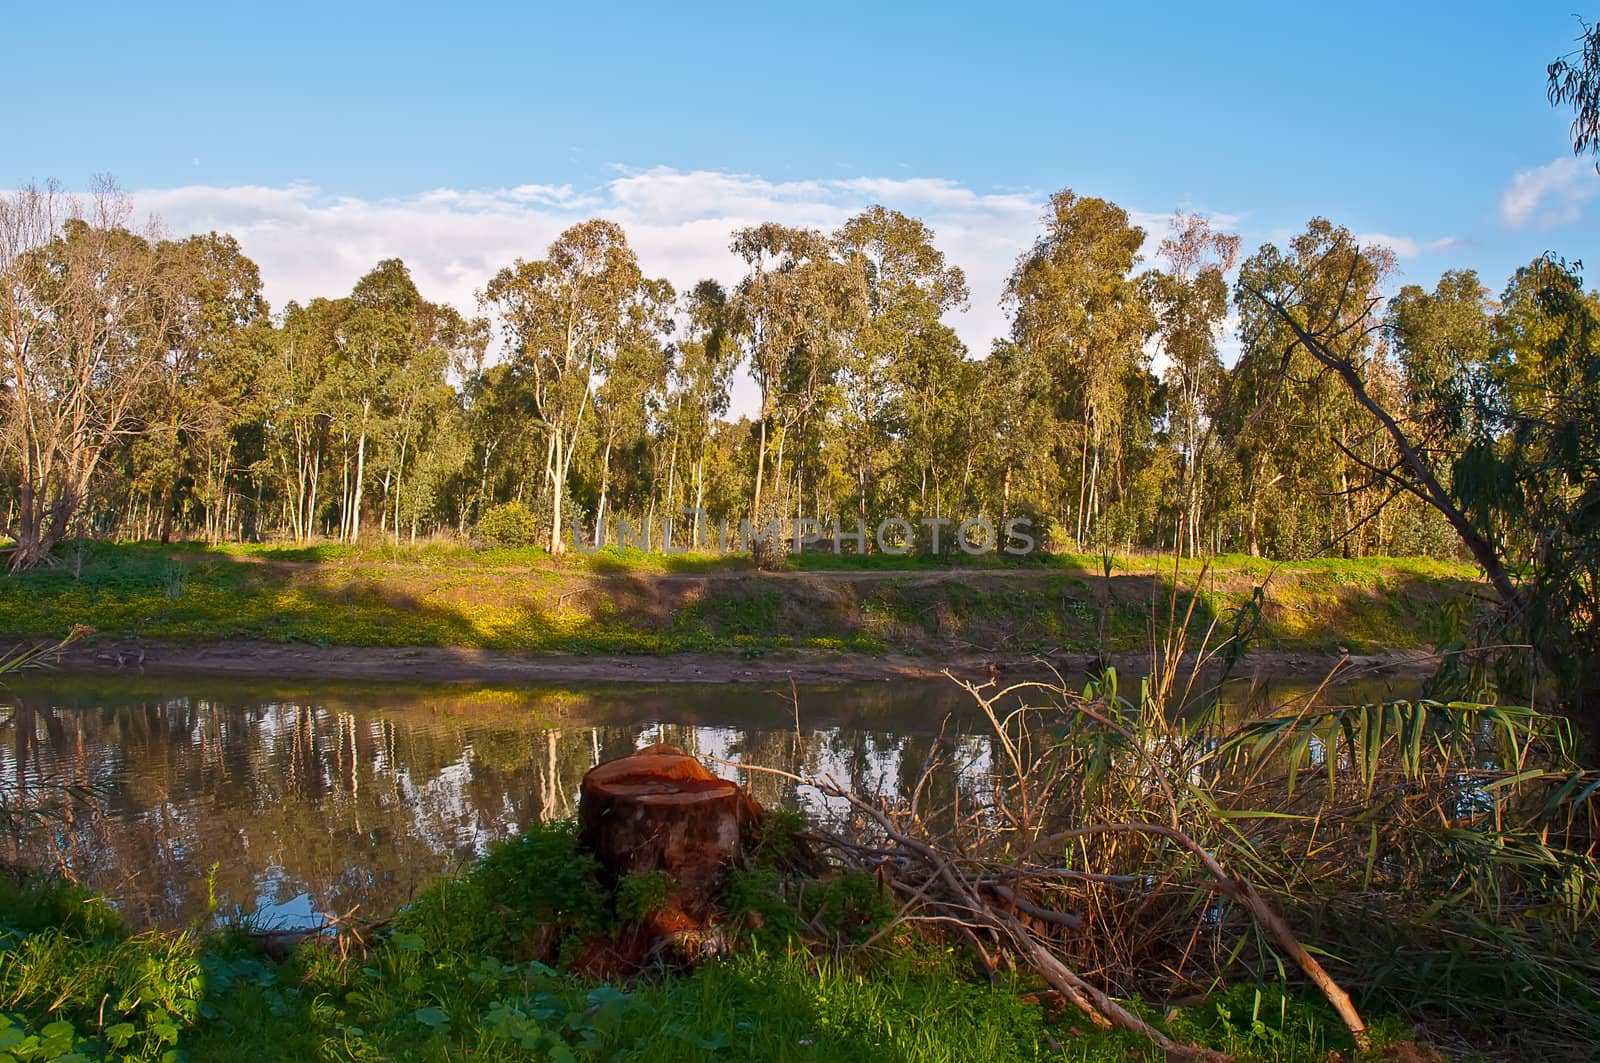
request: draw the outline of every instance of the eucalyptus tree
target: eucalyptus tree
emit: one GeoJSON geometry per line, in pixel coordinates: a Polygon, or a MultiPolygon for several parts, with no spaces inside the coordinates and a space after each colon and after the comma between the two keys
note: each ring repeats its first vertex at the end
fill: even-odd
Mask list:
{"type": "Polygon", "coordinates": [[[998,516],[997,527],[1003,528],[1014,517],[1021,516],[1039,525],[1062,489],[1062,471],[1058,456],[1061,426],[1049,368],[1036,352],[1006,340],[997,341],[987,360],[965,364],[971,368],[956,377],[961,388],[950,396],[957,405],[971,405],[979,417],[970,438],[952,441],[981,462],[980,502],[998,516]]]}
{"type": "MultiPolygon", "coordinates": [[[[662,340],[672,327],[668,315],[674,299],[671,287],[663,280],[642,282],[640,299],[630,308],[603,379],[597,387],[594,404],[594,427],[598,436],[600,485],[593,532],[595,545],[603,541],[608,498],[612,480],[613,456],[621,445],[643,440],[665,392],[672,365],[672,350],[662,340]]],[[[676,442],[674,438],[666,488],[667,508],[672,511],[672,479],[675,472],[676,442]]]]}
{"type": "Polygon", "coordinates": [[[746,262],[746,274],[737,289],[733,309],[752,374],[760,390],[759,435],[751,513],[756,520],[764,520],[763,496],[771,436],[777,436],[774,479],[782,483],[785,440],[792,430],[817,410],[834,381],[849,335],[862,316],[865,300],[864,271],[834,258],[827,240],[818,231],[768,223],[736,231],[730,248],[746,262]]]}
{"type": "MultiPolygon", "coordinates": [[[[1418,456],[1425,460],[1448,489],[1454,482],[1456,464],[1480,447],[1493,449],[1503,427],[1504,385],[1495,366],[1494,328],[1498,307],[1474,271],[1446,271],[1431,293],[1418,285],[1405,285],[1388,303],[1383,324],[1398,374],[1399,396],[1389,406],[1405,421],[1418,456]]],[[[1454,533],[1435,511],[1407,492],[1398,495],[1392,508],[1417,509],[1416,521],[1440,533],[1397,545],[1406,550],[1424,549],[1430,540],[1452,542],[1454,533]]],[[[1485,522],[1480,529],[1493,537],[1502,533],[1485,522]]],[[[1378,517],[1379,522],[1391,522],[1388,513],[1378,517]]]]}
{"type": "MultiPolygon", "coordinates": [[[[711,452],[716,424],[729,408],[731,380],[741,354],[733,332],[728,293],[714,280],[702,280],[684,295],[679,308],[684,330],[675,346],[667,405],[668,430],[672,433],[674,452],[681,443],[693,483],[693,510],[706,509],[706,465],[711,452]]],[[[701,546],[702,529],[698,520],[690,531],[690,542],[693,547],[701,546]]]]}
{"type": "Polygon", "coordinates": [[[161,279],[155,297],[163,302],[165,359],[157,380],[146,430],[137,442],[141,479],[154,495],[160,495],[160,539],[167,543],[183,505],[180,484],[190,484],[189,493],[200,506],[207,539],[221,538],[233,464],[234,432],[245,416],[247,397],[260,370],[260,350],[266,341],[267,311],[259,271],[232,236],[209,233],[174,242],[161,242],[154,248],[161,279]]]}
{"type": "Polygon", "coordinates": [[[510,356],[524,385],[529,388],[533,415],[546,436],[544,476],[550,499],[550,551],[562,553],[562,507],[578,436],[592,410],[596,387],[616,360],[619,348],[630,341],[641,322],[662,316],[658,305],[668,290],[662,282],[648,284],[619,224],[594,218],[567,229],[549,246],[546,259],[530,262],[519,260],[497,273],[479,298],[484,306],[498,316],[510,356]]]}
{"type": "Polygon", "coordinates": [[[1570,105],[1575,113],[1570,131],[1574,155],[1590,154],[1596,156],[1596,169],[1600,173],[1600,27],[1579,19],[1580,34],[1577,40],[1578,48],[1553,60],[1547,67],[1547,94],[1552,106],[1570,105]]]}
{"type": "Polygon", "coordinates": [[[1526,636],[1558,683],[1566,704],[1593,725],[1600,713],[1600,485],[1600,292],[1586,291],[1577,267],[1548,254],[1519,269],[1505,288],[1495,324],[1493,364],[1504,390],[1502,441],[1498,449],[1473,448],[1456,464],[1453,497],[1479,528],[1487,510],[1515,531],[1509,555],[1527,574],[1518,598],[1501,594],[1508,607],[1526,609],[1526,636]]]}
{"type": "Polygon", "coordinates": [[[397,376],[413,361],[419,348],[418,319],[424,311],[422,299],[401,259],[386,259],[358,281],[346,302],[345,312],[336,331],[337,342],[333,376],[342,406],[334,422],[345,443],[341,503],[341,540],[354,542],[360,537],[367,472],[368,446],[382,419],[390,414],[388,401],[397,376]],[[354,439],[353,467],[348,443],[354,439]]]}
{"type": "Polygon", "coordinates": [[[1422,384],[1425,416],[1413,417],[1369,384],[1372,366],[1361,339],[1372,334],[1375,303],[1353,279],[1378,271],[1363,266],[1353,248],[1341,248],[1345,283],[1325,293],[1316,285],[1261,285],[1242,272],[1241,291],[1292,336],[1293,350],[1316,364],[1350,397],[1354,417],[1387,439],[1395,456],[1389,463],[1368,469],[1393,489],[1407,492],[1445,517],[1500,598],[1511,635],[1532,645],[1570,709],[1588,716],[1600,705],[1600,549],[1594,529],[1600,522],[1600,298],[1585,290],[1576,269],[1549,255],[1518,271],[1504,293],[1492,327],[1492,354],[1483,358],[1481,332],[1472,317],[1484,298],[1471,275],[1446,276],[1431,306],[1411,291],[1392,315],[1393,327],[1407,337],[1406,364],[1419,369],[1410,401],[1422,384]],[[1473,413],[1428,413],[1428,381],[1458,371],[1468,382],[1448,384],[1446,407],[1468,401],[1473,413]],[[1443,454],[1455,456],[1445,469],[1443,454]]]}
{"type": "Polygon", "coordinates": [[[463,472],[472,485],[470,499],[461,515],[462,528],[469,517],[475,521],[494,500],[506,496],[522,502],[527,471],[548,435],[536,419],[533,391],[519,365],[504,363],[489,365],[479,364],[464,377],[459,400],[463,408],[471,467],[463,472]]]}
{"type": "Polygon", "coordinates": [[[419,395],[415,408],[411,452],[395,469],[395,490],[391,512],[394,539],[398,543],[407,532],[414,541],[420,527],[461,527],[463,511],[471,507],[471,453],[465,415],[454,389],[441,381],[419,395]]]}
{"type": "Polygon", "coordinates": [[[845,222],[832,239],[841,260],[859,272],[865,281],[865,314],[851,335],[839,377],[843,396],[843,437],[853,469],[856,491],[857,515],[863,527],[867,525],[870,492],[878,469],[895,464],[889,447],[892,437],[903,432],[904,371],[915,356],[914,348],[927,341],[945,313],[966,306],[968,291],[963,271],[949,264],[934,244],[934,233],[923,222],[882,206],[874,206],[845,222]]]}
{"type": "Polygon", "coordinates": [[[1503,402],[1494,368],[1496,304],[1474,270],[1446,271],[1431,293],[1417,285],[1404,286],[1387,304],[1385,326],[1404,377],[1406,412],[1421,431],[1414,439],[1419,452],[1431,454],[1436,465],[1445,466],[1473,441],[1493,436],[1497,409],[1503,402]]]}
{"type": "Polygon", "coordinates": [[[0,439],[17,468],[17,498],[7,530],[14,542],[9,565],[15,570],[43,564],[81,510],[101,462],[112,448],[146,429],[145,410],[165,363],[166,305],[158,297],[162,274],[150,239],[129,230],[130,204],[112,185],[104,184],[81,203],[52,185],[26,187],[0,200],[0,370],[5,377],[3,426],[0,439]]]}
{"type": "Polygon", "coordinates": [[[317,298],[304,305],[291,301],[285,309],[279,327],[273,330],[265,347],[261,368],[250,391],[253,409],[262,426],[265,444],[259,475],[276,483],[286,525],[295,541],[303,541],[317,532],[324,464],[329,452],[334,405],[332,378],[337,340],[336,331],[347,309],[343,301],[317,298]]]}
{"type": "Polygon", "coordinates": [[[947,503],[956,501],[950,488],[959,482],[958,471],[963,468],[971,446],[981,445],[983,440],[968,438],[953,430],[973,408],[983,374],[979,364],[967,359],[967,350],[953,330],[938,321],[918,333],[892,367],[897,407],[894,416],[904,454],[903,460],[897,463],[903,477],[898,498],[908,515],[947,516],[947,503]]]}
{"type": "Polygon", "coordinates": [[[1165,269],[1151,275],[1152,302],[1156,312],[1159,344],[1166,358],[1171,429],[1177,448],[1181,518],[1177,544],[1193,557],[1200,544],[1204,493],[1217,403],[1224,370],[1218,354],[1218,342],[1228,310],[1229,291],[1226,276],[1238,256],[1239,237],[1215,230],[1206,218],[1180,213],[1175,218],[1174,233],[1162,241],[1157,255],[1165,269]]]}
{"type": "Polygon", "coordinates": [[[1241,265],[1234,298],[1240,321],[1241,355],[1230,374],[1229,440],[1240,467],[1247,514],[1245,536],[1251,554],[1260,554],[1268,537],[1278,555],[1304,556],[1338,546],[1346,553],[1355,552],[1351,537],[1374,511],[1358,514],[1358,499],[1379,507],[1390,494],[1364,452],[1374,433],[1358,416],[1352,394],[1321,361],[1310,355],[1294,330],[1272,307],[1273,302],[1290,301],[1327,333],[1338,355],[1362,381],[1370,381],[1386,355],[1380,347],[1382,286],[1394,267],[1394,255],[1384,247],[1361,248],[1348,229],[1314,217],[1284,252],[1267,243],[1241,265]]]}
{"type": "Polygon", "coordinates": [[[451,414],[457,411],[454,391],[446,380],[450,368],[481,363],[481,353],[487,343],[487,324],[480,319],[466,320],[454,307],[418,300],[412,312],[411,344],[403,361],[394,366],[384,385],[388,416],[380,424],[388,458],[384,481],[393,488],[385,493],[393,500],[385,513],[385,522],[392,518],[392,536],[398,544],[405,524],[415,527],[421,516],[416,508],[405,510],[408,461],[414,451],[449,445],[440,436],[457,425],[451,414]]]}
{"type": "Polygon", "coordinates": [[[1018,260],[1006,287],[1005,300],[1012,312],[1012,339],[1046,365],[1063,416],[1077,423],[1077,499],[1072,511],[1075,542],[1082,548],[1107,497],[1105,472],[1121,462],[1122,423],[1128,400],[1128,388],[1149,367],[1143,344],[1155,324],[1145,290],[1133,272],[1139,262],[1145,231],[1130,222],[1127,212],[1110,202],[1064,190],[1052,196],[1044,217],[1045,231],[1018,260]]]}

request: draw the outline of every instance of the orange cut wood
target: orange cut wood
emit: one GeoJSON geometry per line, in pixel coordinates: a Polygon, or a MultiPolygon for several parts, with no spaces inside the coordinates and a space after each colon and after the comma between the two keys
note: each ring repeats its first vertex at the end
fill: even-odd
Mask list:
{"type": "Polygon", "coordinates": [[[676,880],[675,897],[686,909],[703,913],[710,909],[720,876],[739,851],[741,837],[760,814],[759,808],[737,784],[714,775],[693,757],[672,746],[655,745],[591,769],[580,783],[580,843],[593,852],[612,881],[632,873],[661,871],[676,880]]]}

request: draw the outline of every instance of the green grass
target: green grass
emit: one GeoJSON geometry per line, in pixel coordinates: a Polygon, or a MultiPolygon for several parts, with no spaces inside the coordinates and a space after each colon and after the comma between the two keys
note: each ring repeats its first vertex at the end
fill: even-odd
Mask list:
{"type": "MultiPolygon", "coordinates": [[[[747,554],[689,551],[667,555],[611,545],[589,554],[570,549],[557,560],[545,548],[484,546],[457,539],[433,539],[397,545],[384,541],[356,545],[327,542],[300,544],[244,543],[177,543],[165,547],[149,542],[115,544],[119,550],[294,562],[391,565],[429,567],[465,564],[482,569],[552,568],[569,572],[714,573],[755,571],[747,554]]],[[[785,569],[804,572],[908,572],[1022,570],[1050,569],[1101,574],[1106,555],[1038,552],[1024,557],[998,553],[971,555],[956,551],[944,556],[916,553],[901,555],[875,553],[864,555],[822,548],[789,555],[784,562],[785,569]]],[[[1478,569],[1469,563],[1417,557],[1326,558],[1279,562],[1243,554],[1227,554],[1205,559],[1182,558],[1178,563],[1178,572],[1192,577],[1207,569],[1264,579],[1274,572],[1315,573],[1356,578],[1382,573],[1478,581],[1478,569]]],[[[1171,554],[1150,553],[1109,555],[1113,573],[1171,573],[1174,566],[1171,554]]],[[[70,543],[57,552],[68,558],[76,547],[70,543]]],[[[84,543],[91,553],[104,544],[84,543]]]]}
{"type": "MultiPolygon", "coordinates": [[[[1152,604],[1164,616],[1173,574],[1159,559],[1113,558],[1109,581],[1099,559],[1062,557],[1015,563],[977,557],[942,579],[948,567],[924,557],[800,555],[784,579],[753,572],[743,558],[708,555],[658,555],[617,549],[553,559],[537,548],[476,549],[450,541],[406,546],[224,546],[69,543],[56,566],[0,578],[0,636],[47,639],[80,622],[107,636],[199,641],[233,637],[346,646],[458,646],[534,652],[664,654],[686,651],[752,653],[808,648],[860,652],[942,653],[954,645],[991,652],[1127,650],[1147,645],[1152,604]]],[[[1471,609],[1481,587],[1468,567],[1421,559],[1325,560],[1278,566],[1247,558],[1224,558],[1206,570],[1186,561],[1178,573],[1182,609],[1191,590],[1200,595],[1191,626],[1196,637],[1214,623],[1226,631],[1262,581],[1267,586],[1255,645],[1265,648],[1368,652],[1439,643],[1445,620],[1471,609]]]]}
{"type": "MultiPolygon", "coordinates": [[[[127,934],[103,902],[57,883],[34,879],[0,886],[0,1060],[535,1060],[903,1060],[907,1061],[1160,1060],[1160,1052],[1125,1034],[1094,1033],[1074,1014],[1047,1011],[1021,976],[977,979],[968,956],[946,945],[903,937],[890,950],[817,952],[773,920],[759,936],[740,935],[729,953],[690,972],[657,971],[633,982],[600,982],[565,972],[562,956],[536,956],[543,927],[574,943],[618,925],[569,824],[536,828],[496,850],[461,877],[437,884],[402,912],[371,948],[342,954],[330,944],[303,944],[286,957],[272,958],[240,931],[127,934]]],[[[1180,1036],[1249,1059],[1312,1063],[1351,1046],[1327,1007],[1267,986],[1241,985],[1164,1016],[1159,1006],[1140,1007],[1180,1036]]],[[[877,887],[868,876],[863,883],[817,884],[808,917],[833,925],[864,919],[877,926],[893,907],[871,901],[877,887]]],[[[767,879],[745,875],[744,901],[782,908],[767,879]]],[[[1400,1026],[1380,1023],[1380,1039],[1393,1040],[1400,1026]]]]}

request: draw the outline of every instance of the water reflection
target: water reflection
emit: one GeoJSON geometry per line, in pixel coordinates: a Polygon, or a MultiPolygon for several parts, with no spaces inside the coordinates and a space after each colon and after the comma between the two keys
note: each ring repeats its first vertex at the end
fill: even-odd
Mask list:
{"type": "MultiPolygon", "coordinates": [[[[56,678],[13,684],[0,697],[0,773],[13,800],[47,783],[93,787],[103,796],[99,813],[41,827],[13,824],[5,857],[31,864],[50,853],[87,884],[114,896],[135,923],[174,925],[205,917],[213,899],[222,912],[258,913],[265,920],[301,925],[354,907],[379,914],[532,822],[571,815],[580,776],[596,763],[660,740],[713,757],[812,775],[826,773],[861,789],[893,788],[920,768],[947,713],[965,713],[960,692],[946,684],[879,684],[804,691],[798,736],[790,703],[759,687],[507,691],[453,688],[365,690],[327,686],[289,691],[188,679],[182,686],[89,684],[56,678]]],[[[816,806],[820,796],[773,774],[742,778],[762,802],[816,806]]]]}
{"type": "MultiPolygon", "coordinates": [[[[660,740],[701,755],[815,777],[830,776],[860,792],[910,791],[937,741],[951,766],[932,780],[929,806],[980,802],[991,764],[989,742],[964,693],[948,682],[801,688],[799,731],[788,693],[751,685],[540,689],[319,685],[287,687],[206,679],[82,678],[54,675],[13,681],[0,694],[0,780],[8,805],[40,797],[40,784],[91,786],[101,796],[98,809],[44,825],[12,822],[0,857],[26,866],[55,860],[82,882],[113,897],[134,924],[174,926],[236,912],[281,925],[308,925],[356,907],[375,916],[405,902],[425,886],[535,822],[571,815],[581,775],[595,764],[660,740]]],[[[780,776],[721,767],[763,802],[823,811],[821,795],[780,776]]]]}

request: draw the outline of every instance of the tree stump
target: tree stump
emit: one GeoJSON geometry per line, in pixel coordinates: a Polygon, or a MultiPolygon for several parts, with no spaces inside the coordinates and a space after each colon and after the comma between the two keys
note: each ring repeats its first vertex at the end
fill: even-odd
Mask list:
{"type": "Polygon", "coordinates": [[[737,784],[714,775],[694,758],[670,745],[655,745],[591,769],[581,780],[579,809],[580,842],[595,855],[612,882],[628,874],[657,871],[670,875],[683,890],[713,891],[724,870],[739,852],[741,834],[760,817],[759,808],[737,784]]]}

